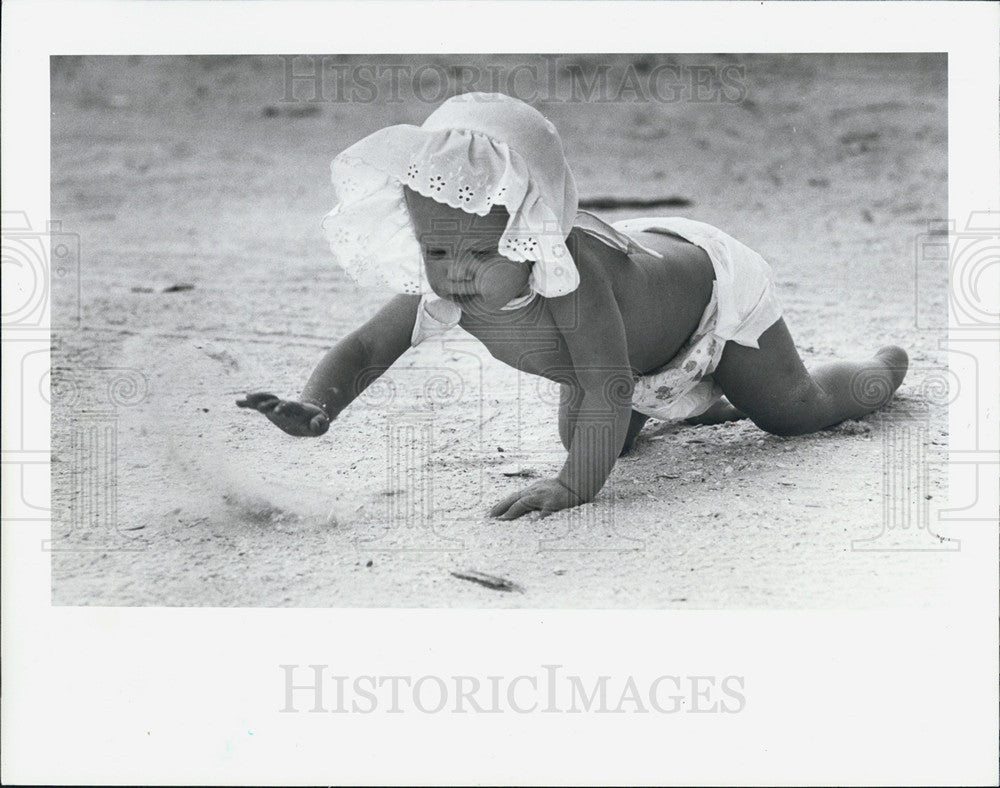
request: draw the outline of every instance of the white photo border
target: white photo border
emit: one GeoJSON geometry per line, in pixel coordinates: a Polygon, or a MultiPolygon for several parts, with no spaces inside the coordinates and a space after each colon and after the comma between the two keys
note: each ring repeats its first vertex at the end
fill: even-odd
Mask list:
{"type": "MultiPolygon", "coordinates": [[[[49,554],[39,549],[43,526],[12,523],[3,526],[3,780],[8,783],[536,783],[785,784],[811,780],[829,784],[989,784],[997,780],[997,524],[953,521],[947,535],[962,539],[954,595],[929,611],[783,612],[174,609],[51,607],[49,554]],[[611,672],[647,683],[661,676],[744,676],[745,707],[735,714],[567,714],[283,713],[286,665],[314,665],[344,676],[543,676],[546,664],[591,679],[611,672]]],[[[7,0],[2,33],[2,192],[4,208],[44,220],[49,216],[49,56],[72,54],[179,54],[337,52],[948,52],[949,81],[949,217],[1000,216],[997,101],[999,6],[992,3],[888,2],[439,2],[59,2],[7,0]]],[[[977,441],[961,454],[995,489],[968,492],[976,477],[952,468],[951,498],[996,494],[996,408],[978,414],[977,441]]],[[[999,334],[984,331],[971,346],[981,373],[998,370],[999,334]]],[[[34,423],[48,422],[48,404],[41,398],[23,412],[34,423]]],[[[4,358],[4,399],[19,374],[4,358]]],[[[970,414],[951,413],[954,434],[970,414]]],[[[953,328],[950,341],[965,341],[961,328],[953,328]]]]}

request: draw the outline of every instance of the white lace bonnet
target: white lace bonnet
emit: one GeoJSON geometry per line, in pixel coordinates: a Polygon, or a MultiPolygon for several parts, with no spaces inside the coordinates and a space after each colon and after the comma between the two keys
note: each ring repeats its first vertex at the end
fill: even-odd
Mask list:
{"type": "Polygon", "coordinates": [[[393,125],[367,136],[336,156],[330,168],[338,202],[322,223],[336,260],[358,284],[385,287],[400,293],[429,294],[422,256],[404,198],[403,186],[465,212],[486,216],[494,205],[505,205],[510,218],[498,245],[500,254],[513,261],[534,261],[529,283],[534,291],[548,298],[563,295],[578,288],[579,274],[565,243],[577,213],[577,189],[555,126],[532,107],[506,95],[491,93],[466,93],[447,100],[420,125],[393,125]]]}

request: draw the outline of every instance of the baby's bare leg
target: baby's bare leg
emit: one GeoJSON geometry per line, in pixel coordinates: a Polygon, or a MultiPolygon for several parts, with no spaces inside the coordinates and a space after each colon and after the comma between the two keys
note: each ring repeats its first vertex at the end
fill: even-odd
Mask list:
{"type": "Polygon", "coordinates": [[[746,414],[736,408],[724,398],[720,398],[705,411],[699,415],[685,419],[685,423],[691,425],[713,425],[747,418],[746,414]]]}
{"type": "Polygon", "coordinates": [[[778,435],[792,435],[813,432],[848,419],[859,418],[886,404],[902,382],[908,366],[908,357],[904,350],[895,346],[885,346],[871,359],[861,362],[836,362],[820,366],[811,373],[805,368],[797,352],[784,320],[780,319],[759,337],[759,350],[728,342],[720,362],[713,375],[732,404],[765,430],[778,435]]]}
{"type": "Polygon", "coordinates": [[[623,456],[629,453],[633,447],[636,440],[643,427],[649,419],[649,417],[632,409],[630,421],[623,446],[619,456],[623,456]]]}

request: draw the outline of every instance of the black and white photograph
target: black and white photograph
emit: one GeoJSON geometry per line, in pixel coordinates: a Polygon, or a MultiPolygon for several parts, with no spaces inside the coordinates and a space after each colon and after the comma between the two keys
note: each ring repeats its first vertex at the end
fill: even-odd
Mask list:
{"type": "MultiPolygon", "coordinates": [[[[149,772],[150,781],[381,782],[361,766],[376,718],[457,727],[489,714],[618,714],[650,722],[627,750],[672,731],[706,753],[708,730],[734,731],[763,707],[792,727],[790,684],[778,691],[760,666],[783,658],[800,671],[861,670],[857,698],[882,688],[901,719],[884,759],[872,748],[854,764],[765,766],[767,747],[745,742],[747,763],[656,773],[643,755],[618,772],[605,760],[588,777],[604,783],[912,782],[916,767],[892,768],[921,724],[919,696],[904,695],[918,661],[883,679],[879,642],[976,653],[995,664],[997,541],[996,351],[1000,348],[1000,216],[996,191],[996,74],[974,68],[946,27],[935,47],[931,3],[818,3],[846,17],[843,34],[803,25],[809,3],[769,3],[754,20],[750,3],[378,3],[94,3],[93,45],[48,44],[33,55],[5,35],[3,248],[5,566],[28,555],[3,590],[9,612],[30,575],[31,601],[104,672],[107,636],[140,661],[143,645],[178,683],[135,692],[194,699],[194,688],[230,683],[237,705],[203,715],[197,759],[149,772]],[[599,14],[669,21],[672,7],[690,23],[659,46],[649,31],[594,37],[599,14]],[[566,35],[488,43],[483,31],[463,39],[463,25],[491,26],[506,30],[566,19],[566,35]],[[878,19],[900,19],[911,8],[914,38],[871,43],[878,19]],[[341,770],[312,756],[335,730],[352,742],[341,770]],[[309,758],[286,769],[264,753],[288,753],[292,723],[309,758]],[[716,36],[704,30],[709,5],[732,12],[716,36]],[[32,90],[11,74],[22,60],[37,70],[32,90]],[[44,160],[49,176],[7,176],[44,160]],[[690,649],[657,669],[654,651],[690,649]],[[181,637],[184,657],[152,647],[181,637]],[[214,680],[198,658],[230,666],[214,680]],[[992,105],[992,127],[967,108],[992,105]],[[29,135],[45,155],[18,154],[29,135]],[[994,613],[972,617],[972,598],[994,613]]],[[[521,772],[513,764],[432,772],[412,739],[413,772],[386,763],[390,782],[579,782],[580,770],[521,772]]],[[[920,753],[922,776],[949,785],[996,773],[996,733],[977,724],[963,746],[990,757],[956,766],[920,753]]],[[[136,768],[41,769],[20,758],[10,777],[137,782],[136,768]]],[[[809,691],[845,715],[854,695],[815,674],[809,691]]],[[[967,27],[999,15],[985,3],[968,3],[967,27]]],[[[182,746],[183,725],[139,747],[182,746]]],[[[996,30],[976,52],[996,70],[996,30]]],[[[26,29],[40,23],[23,2],[13,4],[26,29]]],[[[136,722],[133,735],[152,738],[155,725],[136,722]]],[[[957,689],[940,709],[972,701],[957,689]]],[[[73,14],[53,23],[64,43],[73,14]]]]}
{"type": "Polygon", "coordinates": [[[918,258],[918,237],[930,255],[947,211],[947,59],[943,54],[614,55],[584,54],[516,56],[69,57],[52,59],[52,204],[66,238],[79,241],[80,273],[53,282],[53,326],[78,316],[79,325],[53,331],[53,602],[70,605],[667,607],[722,608],[921,605],[940,591],[941,555],[954,546],[930,524],[946,497],[947,407],[961,392],[949,378],[947,355],[917,320],[947,324],[947,268],[918,258]]]}

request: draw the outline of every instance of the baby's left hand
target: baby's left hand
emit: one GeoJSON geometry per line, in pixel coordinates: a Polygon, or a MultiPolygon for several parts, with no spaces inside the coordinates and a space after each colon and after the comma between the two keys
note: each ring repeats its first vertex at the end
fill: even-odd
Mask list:
{"type": "Polygon", "coordinates": [[[491,509],[490,516],[505,520],[511,520],[533,511],[541,511],[544,516],[560,510],[579,505],[583,502],[581,498],[555,478],[541,480],[503,499],[491,509]]]}

